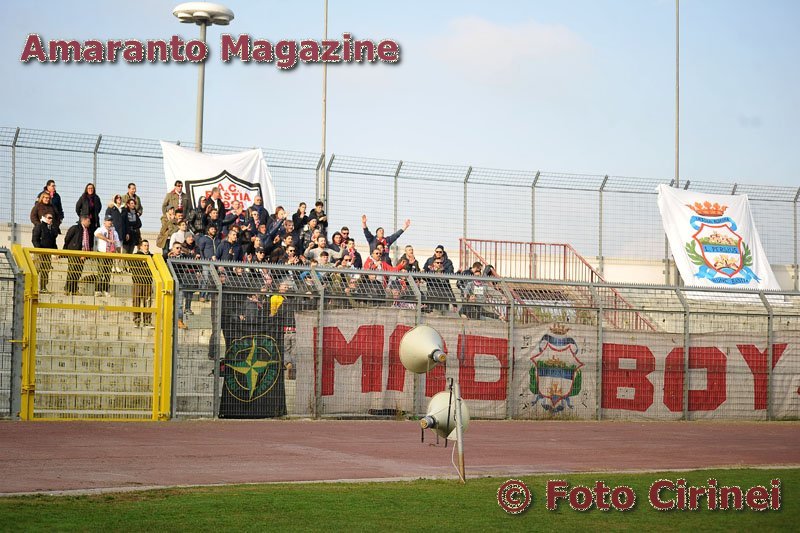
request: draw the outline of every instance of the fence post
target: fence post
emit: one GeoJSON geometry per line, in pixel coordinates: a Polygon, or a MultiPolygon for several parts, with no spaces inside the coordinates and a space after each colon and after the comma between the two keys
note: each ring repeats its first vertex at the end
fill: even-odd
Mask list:
{"type": "Polygon", "coordinates": [[[10,241],[11,245],[16,244],[16,224],[15,220],[16,198],[16,147],[20,132],[20,127],[17,126],[11,147],[11,216],[10,229],[11,237],[10,241]]]}
{"type": "Polygon", "coordinates": [[[535,230],[536,224],[535,220],[536,208],[536,188],[538,181],[540,177],[540,172],[538,169],[531,184],[531,242],[536,242],[536,234],[535,230]]]}
{"type": "Polygon", "coordinates": [[[219,414],[221,400],[220,381],[220,366],[219,362],[222,345],[221,331],[222,317],[223,287],[221,280],[216,269],[212,265],[209,269],[216,288],[216,306],[212,301],[212,309],[214,312],[212,317],[212,338],[209,342],[215,342],[214,353],[214,399],[212,408],[214,418],[218,418],[219,414]]]}
{"type": "MultiPolygon", "coordinates": [[[[398,228],[398,188],[399,174],[404,161],[400,160],[398,164],[397,168],[394,175],[393,192],[393,226],[395,232],[398,228]]],[[[394,260],[396,264],[398,257],[398,245],[394,243],[392,247],[394,251],[394,260]]]]}
{"type": "Polygon", "coordinates": [[[468,181],[472,171],[472,166],[469,166],[464,179],[463,190],[463,216],[462,237],[466,239],[467,237],[468,209],[468,200],[467,196],[468,186],[468,181]]]}
{"type": "Polygon", "coordinates": [[[9,391],[10,397],[9,414],[12,419],[18,420],[20,416],[21,403],[22,367],[23,347],[25,280],[24,275],[16,263],[9,249],[0,249],[5,256],[13,275],[13,293],[11,335],[12,342],[10,346],[11,354],[10,381],[9,391]]]}
{"type": "Polygon", "coordinates": [[[97,179],[97,158],[98,152],[102,139],[102,134],[99,134],[93,151],[93,169],[92,182],[96,187],[97,179]]]}
{"type": "Polygon", "coordinates": [[[310,278],[319,294],[319,301],[316,342],[314,351],[316,355],[315,360],[316,369],[315,392],[315,408],[314,419],[320,419],[323,407],[322,401],[323,367],[324,314],[325,302],[325,288],[316,273],[316,269],[312,266],[310,269],[310,278]]]}
{"type": "Polygon", "coordinates": [[[515,300],[512,293],[508,288],[505,279],[500,282],[501,290],[508,303],[507,328],[507,347],[508,369],[508,374],[506,396],[506,419],[511,419],[512,404],[511,403],[513,395],[513,380],[515,368],[514,354],[515,341],[515,300]]]}
{"type": "MultiPolygon", "coordinates": [[[[422,400],[424,393],[422,387],[421,388],[423,376],[415,373],[413,377],[412,406],[414,416],[422,413],[422,400]]],[[[422,324],[422,295],[417,285],[416,281],[410,273],[407,273],[407,286],[411,289],[414,294],[416,299],[415,320],[415,326],[422,324]]]]}
{"type": "MultiPolygon", "coordinates": [[[[321,183],[324,182],[325,178],[324,174],[325,170],[325,155],[323,152],[320,156],[315,172],[315,187],[316,195],[320,200],[322,195],[321,190],[321,183]]],[[[327,204],[326,207],[327,210],[327,204]]]]}
{"type": "Polygon", "coordinates": [[[759,296],[768,313],[767,318],[767,360],[766,364],[767,372],[767,397],[766,416],[768,421],[773,420],[772,405],[773,363],[774,325],[774,310],[765,294],[759,290],[759,296]]]}
{"type": "Polygon", "coordinates": [[[683,420],[688,420],[688,402],[689,380],[689,358],[690,340],[689,336],[690,314],[690,308],[680,287],[675,287],[675,291],[684,309],[683,342],[683,378],[682,399],[682,414],[683,420]]]}
{"type": "Polygon", "coordinates": [[[331,168],[333,163],[335,159],[335,154],[331,154],[328,164],[323,175],[323,180],[322,189],[320,192],[324,199],[322,199],[325,204],[326,212],[330,213],[329,196],[329,188],[331,168]]]}
{"type": "Polygon", "coordinates": [[[598,261],[599,259],[598,269],[601,276],[604,276],[604,265],[603,242],[603,192],[609,178],[606,174],[599,189],[599,217],[598,240],[598,261]]]}
{"type": "Polygon", "coordinates": [[[595,416],[597,420],[602,420],[602,411],[603,385],[602,381],[603,359],[603,306],[602,299],[599,295],[596,286],[591,282],[588,287],[591,293],[593,299],[596,304],[597,318],[597,359],[595,367],[596,377],[596,389],[595,393],[596,399],[596,411],[595,416]]]}
{"type": "Polygon", "coordinates": [[[793,266],[794,274],[794,291],[800,291],[800,268],[798,254],[798,241],[800,241],[800,234],[798,231],[798,203],[800,200],[800,189],[799,187],[794,199],[793,221],[794,231],[794,257],[793,255],[794,262],[793,266]]]}

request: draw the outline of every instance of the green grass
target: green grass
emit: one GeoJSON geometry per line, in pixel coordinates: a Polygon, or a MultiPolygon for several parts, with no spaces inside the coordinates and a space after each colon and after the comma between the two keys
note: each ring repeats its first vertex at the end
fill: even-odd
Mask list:
{"type": "Polygon", "coordinates": [[[451,480],[421,480],[410,482],[254,485],[161,490],[88,496],[39,496],[0,498],[0,531],[206,531],[210,530],[269,531],[313,530],[330,532],[343,530],[382,531],[456,530],[461,531],[531,530],[576,531],[585,529],[665,531],[680,530],[749,530],[764,531],[795,530],[800,522],[800,469],[772,470],[735,469],[698,471],[685,473],[613,474],[592,474],[520,477],[533,492],[533,505],[521,515],[508,515],[499,508],[496,498],[497,489],[506,478],[470,478],[465,486],[451,480]],[[674,480],[684,476],[690,484],[705,485],[707,478],[715,477],[721,485],[767,485],[774,477],[782,480],[782,509],[775,511],[681,511],[659,512],[652,509],[647,501],[647,490],[652,482],[661,478],[674,480]],[[624,484],[632,487],[637,495],[636,507],[630,512],[592,510],[578,513],[562,502],[557,511],[547,511],[543,499],[548,478],[564,479],[572,485],[592,485],[600,479],[612,486],[624,484]]]}

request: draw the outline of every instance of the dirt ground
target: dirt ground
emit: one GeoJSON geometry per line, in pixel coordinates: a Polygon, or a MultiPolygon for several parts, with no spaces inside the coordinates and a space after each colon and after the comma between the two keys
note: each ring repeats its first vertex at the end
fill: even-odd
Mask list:
{"type": "MultiPolygon", "coordinates": [[[[452,442],[446,449],[430,430],[421,443],[419,425],[412,421],[216,421],[151,423],[51,422],[0,422],[0,490],[1,494],[96,489],[125,489],[164,486],[326,480],[404,479],[423,477],[457,477],[451,462],[452,442]]],[[[742,466],[800,466],[800,423],[606,422],[473,421],[465,437],[466,476],[512,476],[546,472],[611,471],[643,471],[742,466]]]]}

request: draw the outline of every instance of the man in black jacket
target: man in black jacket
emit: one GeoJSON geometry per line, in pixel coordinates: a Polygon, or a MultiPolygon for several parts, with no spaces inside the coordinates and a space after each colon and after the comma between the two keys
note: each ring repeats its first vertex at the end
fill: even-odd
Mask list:
{"type": "MultiPolygon", "coordinates": [[[[66,235],[63,249],[68,250],[87,251],[91,251],[93,247],[94,237],[90,230],[91,224],[91,216],[85,215],[80,217],[80,221],[69,229],[66,235]]],[[[83,269],[84,257],[74,256],[68,257],[68,265],[67,278],[65,286],[65,292],[69,295],[74,295],[78,294],[78,285],[83,269]]]]}
{"type": "MultiPolygon", "coordinates": [[[[35,248],[57,249],[56,241],[59,231],[55,223],[54,215],[49,213],[42,217],[41,221],[34,227],[32,235],[32,243],[35,248]]],[[[51,256],[45,253],[37,255],[38,270],[40,283],[40,292],[47,292],[47,287],[49,280],[49,274],[52,268],[51,256]]]]}

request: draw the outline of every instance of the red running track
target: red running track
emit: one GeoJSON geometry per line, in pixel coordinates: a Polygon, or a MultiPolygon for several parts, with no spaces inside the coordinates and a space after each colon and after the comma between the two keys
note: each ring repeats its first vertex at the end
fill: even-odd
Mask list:
{"type": "MultiPolygon", "coordinates": [[[[410,421],[216,421],[149,423],[55,422],[0,422],[0,493],[101,489],[124,489],[164,486],[297,481],[441,477],[457,477],[451,462],[452,446],[435,445],[435,434],[426,430],[426,443],[421,443],[418,423],[410,421]]],[[[611,422],[473,421],[465,437],[466,476],[514,476],[545,472],[618,471],[642,471],[743,466],[800,466],[800,423],[712,422],[611,422]]]]}

